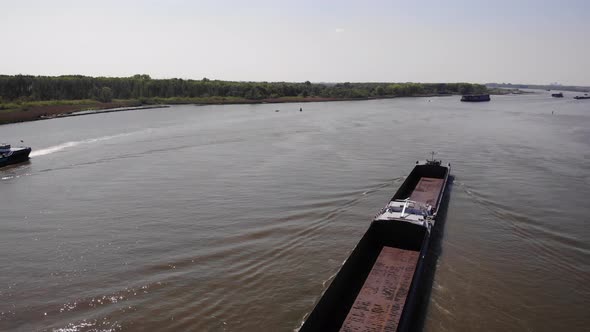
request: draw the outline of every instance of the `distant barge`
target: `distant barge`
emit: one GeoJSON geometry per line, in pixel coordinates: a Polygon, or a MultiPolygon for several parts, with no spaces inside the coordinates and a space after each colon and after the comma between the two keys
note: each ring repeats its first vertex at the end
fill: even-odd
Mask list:
{"type": "Polygon", "coordinates": [[[563,93],[559,92],[561,93],[555,93],[550,96],[558,98],[562,98],[564,97],[563,93]]]}
{"type": "Polygon", "coordinates": [[[491,100],[489,94],[484,94],[482,95],[463,95],[461,99],[461,101],[468,102],[482,102],[489,101],[491,100]]]}
{"type": "Polygon", "coordinates": [[[448,181],[450,166],[433,159],[423,163],[418,163],[387,205],[376,217],[302,326],[299,332],[319,331],[415,331],[417,301],[420,295],[426,290],[423,279],[425,259],[430,241],[431,231],[435,224],[448,181]]]}
{"type": "Polygon", "coordinates": [[[577,100],[586,99],[590,99],[590,95],[589,97],[586,93],[584,96],[575,96],[574,99],[579,99],[577,100]]]}
{"type": "Polygon", "coordinates": [[[28,160],[31,149],[30,147],[22,147],[14,148],[9,144],[0,144],[0,167],[23,162],[28,160]]]}

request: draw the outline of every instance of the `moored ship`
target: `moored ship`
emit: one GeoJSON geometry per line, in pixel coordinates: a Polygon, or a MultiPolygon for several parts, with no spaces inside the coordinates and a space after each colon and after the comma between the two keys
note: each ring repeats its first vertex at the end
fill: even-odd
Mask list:
{"type": "Polygon", "coordinates": [[[551,95],[553,97],[560,98],[564,97],[563,93],[559,92],[561,93],[555,93],[551,95]]]}
{"type": "Polygon", "coordinates": [[[489,101],[491,100],[489,94],[482,94],[480,95],[463,95],[461,99],[461,101],[470,102],[480,102],[489,101]]]}
{"type": "Polygon", "coordinates": [[[0,167],[23,162],[28,160],[31,149],[30,147],[18,147],[14,148],[9,144],[0,144],[0,167]]]}
{"type": "Polygon", "coordinates": [[[299,331],[416,331],[416,315],[418,299],[427,289],[425,282],[425,259],[431,238],[431,232],[436,223],[438,214],[449,179],[450,164],[444,165],[439,161],[433,159],[422,163],[418,162],[410,174],[386,206],[375,218],[367,231],[343,265],[299,331]]]}

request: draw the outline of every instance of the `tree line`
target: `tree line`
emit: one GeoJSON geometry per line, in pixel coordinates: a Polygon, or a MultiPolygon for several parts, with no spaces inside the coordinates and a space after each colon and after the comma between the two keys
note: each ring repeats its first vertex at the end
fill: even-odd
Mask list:
{"type": "Polygon", "coordinates": [[[201,80],[179,79],[153,79],[148,75],[135,75],[131,77],[93,77],[77,75],[71,76],[0,75],[0,102],[16,102],[56,100],[72,100],[91,99],[106,102],[116,99],[182,98],[235,97],[256,100],[272,98],[291,97],[359,98],[457,94],[473,94],[487,92],[485,85],[463,83],[312,83],[308,81],[303,83],[279,82],[246,82],[211,80],[205,78],[201,80]]]}
{"type": "Polygon", "coordinates": [[[489,88],[498,88],[521,89],[531,89],[552,90],[565,91],[586,92],[590,92],[590,87],[586,86],[557,85],[552,84],[548,85],[530,84],[523,84],[501,83],[488,83],[485,85],[489,88]]]}

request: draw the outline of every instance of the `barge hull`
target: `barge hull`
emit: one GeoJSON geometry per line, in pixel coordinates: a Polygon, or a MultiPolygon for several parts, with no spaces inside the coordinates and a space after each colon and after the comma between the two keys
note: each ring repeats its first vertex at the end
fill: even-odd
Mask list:
{"type": "Polygon", "coordinates": [[[368,229],[352,252],[301,327],[300,332],[315,331],[388,331],[415,331],[419,298],[429,289],[424,283],[425,258],[429,248],[431,229],[435,225],[436,217],[446,190],[450,168],[434,162],[414,166],[415,167],[394,195],[387,207],[372,221],[368,229]],[[408,211],[415,211],[415,207],[406,209],[408,202],[427,205],[431,218],[427,219],[406,218],[408,211]],[[400,217],[389,218],[392,203],[398,204],[406,202],[400,217]]]}
{"type": "Polygon", "coordinates": [[[461,101],[466,102],[482,102],[491,101],[489,93],[485,95],[466,95],[462,96],[461,101]]]}

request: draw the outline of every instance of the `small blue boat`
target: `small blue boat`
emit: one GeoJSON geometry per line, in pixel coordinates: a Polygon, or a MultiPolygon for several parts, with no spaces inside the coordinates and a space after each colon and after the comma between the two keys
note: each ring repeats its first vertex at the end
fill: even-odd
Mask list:
{"type": "Polygon", "coordinates": [[[6,144],[2,143],[0,146],[0,167],[23,162],[27,161],[29,159],[29,155],[31,151],[31,147],[19,147],[13,148],[10,144],[6,144]]]}

